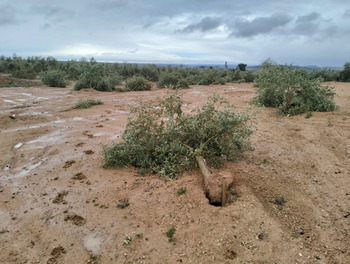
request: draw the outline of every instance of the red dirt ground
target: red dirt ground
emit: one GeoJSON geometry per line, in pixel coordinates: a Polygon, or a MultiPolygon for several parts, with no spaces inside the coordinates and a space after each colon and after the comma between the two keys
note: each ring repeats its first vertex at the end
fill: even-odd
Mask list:
{"type": "MultiPolygon", "coordinates": [[[[165,94],[165,90],[154,89],[146,92],[104,93],[92,90],[72,91],[72,87],[64,88],[35,87],[0,88],[0,218],[0,263],[281,263],[350,263],[350,83],[330,83],[337,89],[335,99],[339,107],[337,111],[329,113],[313,113],[310,119],[304,116],[280,117],[275,109],[253,107],[251,111],[254,130],[252,137],[253,150],[245,153],[237,162],[227,164],[223,171],[233,177],[235,195],[225,207],[217,207],[210,205],[204,193],[199,170],[186,173],[176,181],[167,181],[155,175],[139,176],[134,168],[114,169],[103,169],[102,145],[121,140],[121,135],[127,121],[129,105],[135,104],[140,100],[153,100],[165,94]],[[71,109],[78,101],[89,98],[100,99],[105,103],[88,109],[71,109]],[[176,230],[170,242],[166,233],[172,228],[176,230]],[[179,189],[186,189],[186,193],[178,194],[179,189]]],[[[191,86],[191,89],[181,91],[185,102],[184,109],[190,110],[202,105],[213,92],[224,95],[240,109],[250,104],[256,90],[252,84],[229,84],[222,86],[191,86]]]]}

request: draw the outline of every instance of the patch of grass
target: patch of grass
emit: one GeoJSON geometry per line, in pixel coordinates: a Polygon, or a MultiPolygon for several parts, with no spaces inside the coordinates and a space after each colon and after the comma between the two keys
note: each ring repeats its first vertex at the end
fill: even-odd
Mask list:
{"type": "Polygon", "coordinates": [[[126,236],[126,237],[123,243],[126,245],[130,244],[132,241],[131,237],[127,235],[126,236]]]}
{"type": "Polygon", "coordinates": [[[104,103],[100,100],[90,99],[86,99],[88,100],[80,101],[72,108],[77,109],[86,109],[91,107],[95,105],[99,105],[104,103]]]}
{"type": "Polygon", "coordinates": [[[177,190],[177,194],[180,195],[181,195],[186,193],[186,188],[181,187],[181,188],[177,190]]]}
{"type": "Polygon", "coordinates": [[[167,231],[166,234],[169,239],[169,242],[173,242],[173,237],[176,231],[176,229],[177,228],[173,227],[167,231]]]}
{"type": "Polygon", "coordinates": [[[275,198],[274,203],[277,205],[282,207],[286,202],[287,201],[283,198],[285,197],[280,196],[282,197],[279,197],[275,198]]]}
{"type": "Polygon", "coordinates": [[[131,204],[127,201],[121,201],[118,205],[117,203],[117,208],[123,209],[129,206],[131,204]]]}
{"type": "Polygon", "coordinates": [[[312,112],[310,111],[309,110],[306,114],[305,118],[307,118],[307,119],[311,117],[312,116],[312,112]]]}

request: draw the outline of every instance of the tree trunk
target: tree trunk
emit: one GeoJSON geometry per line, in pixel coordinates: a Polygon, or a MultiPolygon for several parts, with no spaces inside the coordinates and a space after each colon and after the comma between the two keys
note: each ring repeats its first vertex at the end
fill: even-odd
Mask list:
{"type": "Polygon", "coordinates": [[[225,179],[221,179],[220,175],[212,175],[207,167],[205,160],[202,156],[197,155],[195,158],[200,169],[202,175],[206,193],[208,199],[211,204],[219,205],[224,206],[226,202],[227,186],[225,179]]]}
{"type": "Polygon", "coordinates": [[[211,174],[206,165],[206,163],[203,157],[201,156],[197,156],[195,157],[198,165],[202,174],[204,182],[205,185],[208,178],[211,174]]]}

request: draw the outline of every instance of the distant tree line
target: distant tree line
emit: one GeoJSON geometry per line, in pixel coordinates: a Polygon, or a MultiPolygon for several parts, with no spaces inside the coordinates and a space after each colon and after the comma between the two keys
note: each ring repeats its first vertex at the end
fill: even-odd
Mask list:
{"type": "MultiPolygon", "coordinates": [[[[165,66],[160,66],[153,64],[146,64],[142,65],[127,63],[100,63],[93,59],[87,60],[83,58],[80,60],[59,61],[52,57],[29,57],[25,59],[15,54],[11,57],[0,56],[0,73],[7,73],[17,78],[28,79],[34,79],[39,76],[44,84],[55,87],[65,87],[69,81],[75,81],[74,89],[79,90],[85,88],[91,88],[102,91],[110,91],[118,89],[122,91],[139,90],[150,90],[152,82],[155,82],[159,88],[167,87],[173,89],[182,89],[187,88],[191,85],[205,85],[248,82],[254,82],[259,74],[259,70],[246,70],[246,64],[241,63],[235,68],[228,68],[225,62],[226,68],[203,67],[165,66]]],[[[320,79],[323,81],[350,81],[350,63],[345,63],[343,70],[320,68],[305,71],[309,79],[320,79]]]]}

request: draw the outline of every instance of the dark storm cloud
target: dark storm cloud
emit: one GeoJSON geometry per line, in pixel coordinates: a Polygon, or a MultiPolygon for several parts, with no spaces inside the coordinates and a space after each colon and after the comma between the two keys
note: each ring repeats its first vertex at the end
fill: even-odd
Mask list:
{"type": "Polygon", "coordinates": [[[294,33],[301,35],[311,36],[312,35],[316,34],[319,28],[322,19],[320,14],[316,12],[313,12],[307,15],[298,16],[295,23],[294,33]]]}
{"type": "Polygon", "coordinates": [[[222,19],[220,18],[205,17],[198,23],[191,24],[181,30],[177,31],[179,32],[188,33],[192,32],[197,31],[205,32],[213,30],[219,27],[222,23],[222,19]]]}
{"type": "Polygon", "coordinates": [[[282,14],[275,14],[265,17],[259,17],[252,20],[238,19],[233,23],[233,31],[232,35],[237,37],[241,37],[245,38],[249,37],[253,37],[260,34],[267,34],[278,28],[282,27],[286,25],[292,21],[292,17],[282,14]]]}
{"type": "Polygon", "coordinates": [[[15,10],[13,6],[8,4],[4,4],[6,5],[0,5],[0,26],[9,24],[13,24],[16,23],[15,16],[15,10]]]}

